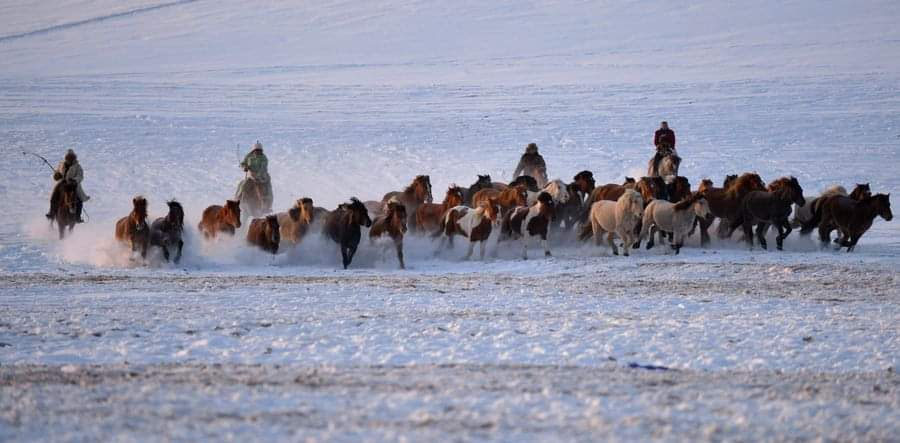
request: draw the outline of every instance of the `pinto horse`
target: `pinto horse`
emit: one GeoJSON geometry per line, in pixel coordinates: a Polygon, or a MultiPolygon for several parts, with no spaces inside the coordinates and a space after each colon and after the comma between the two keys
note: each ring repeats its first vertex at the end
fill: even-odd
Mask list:
{"type": "Polygon", "coordinates": [[[420,206],[416,210],[416,223],[417,229],[421,232],[427,231],[432,232],[439,229],[442,217],[451,208],[463,204],[464,195],[462,188],[454,184],[448,187],[444,198],[441,204],[430,203],[426,203],[420,206]]]}
{"type": "Polygon", "coordinates": [[[281,241],[285,241],[294,246],[298,245],[309,231],[314,218],[314,207],[313,200],[308,197],[304,197],[297,200],[294,205],[288,211],[276,214],[280,231],[281,241]]]}
{"type": "Polygon", "coordinates": [[[889,194],[878,194],[868,197],[864,196],[859,200],[843,196],[836,196],[826,197],[819,206],[821,213],[821,221],[819,225],[819,233],[823,248],[828,245],[831,231],[837,229],[841,232],[838,250],[846,246],[848,252],[853,251],[861,236],[871,227],[876,216],[880,216],[886,221],[892,221],[892,212],[890,206],[889,194]]]}
{"type": "Polygon", "coordinates": [[[246,239],[251,245],[254,245],[265,251],[269,252],[274,255],[278,252],[281,238],[278,216],[273,214],[265,217],[252,219],[249,226],[246,239]]]}
{"type": "Polygon", "coordinates": [[[463,188],[463,205],[472,205],[473,198],[476,193],[481,190],[484,189],[494,188],[490,175],[477,175],[477,181],[467,188],[463,188]]]}
{"type": "Polygon", "coordinates": [[[433,202],[432,189],[429,175],[418,175],[413,180],[403,191],[398,191],[390,192],[384,195],[381,201],[383,210],[387,208],[387,204],[391,199],[395,199],[405,206],[408,212],[408,224],[415,232],[416,228],[415,212],[420,205],[433,202]]]}
{"type": "Polygon", "coordinates": [[[141,257],[146,258],[150,238],[149,227],[147,223],[147,201],[143,196],[138,196],[132,199],[133,205],[133,209],[129,215],[118,220],[116,224],[115,237],[118,241],[130,244],[132,252],[140,251],[141,257]]]}
{"type": "Polygon", "coordinates": [[[226,233],[233,236],[236,230],[241,227],[241,216],[240,201],[227,200],[224,206],[214,205],[207,207],[202,214],[201,220],[198,224],[198,230],[203,234],[206,239],[211,239],[216,237],[219,232],[226,233]]]}
{"type": "Polygon", "coordinates": [[[182,205],[178,202],[173,200],[166,203],[169,209],[166,217],[161,217],[154,220],[150,226],[150,245],[161,248],[166,261],[170,261],[170,249],[175,249],[174,263],[178,264],[181,258],[184,244],[183,240],[184,222],[184,211],[182,205]]]}
{"type": "Polygon", "coordinates": [[[58,187],[58,198],[59,203],[56,209],[56,213],[52,214],[51,224],[55,219],[58,229],[59,239],[63,241],[67,227],[70,234],[78,221],[77,208],[78,201],[77,192],[77,183],[73,180],[64,180],[58,187]]]}
{"type": "Polygon", "coordinates": [[[545,256],[551,256],[547,240],[549,226],[554,214],[555,203],[553,197],[548,192],[541,192],[533,206],[519,206],[514,208],[503,217],[499,242],[501,238],[506,237],[513,240],[521,238],[523,242],[523,260],[527,260],[527,249],[531,237],[540,237],[545,256]]]}
{"type": "Polygon", "coordinates": [[[584,208],[583,197],[588,194],[582,193],[580,185],[576,182],[565,185],[569,196],[566,203],[560,205],[555,208],[556,217],[552,226],[556,229],[564,227],[567,232],[579,221],[584,208]]]}
{"type": "Polygon", "coordinates": [[[500,206],[500,218],[504,216],[512,209],[518,206],[525,206],[527,202],[526,191],[525,187],[521,185],[510,186],[502,192],[495,189],[483,189],[479,191],[474,195],[472,203],[475,208],[490,201],[494,201],[500,206]]]}
{"type": "Polygon", "coordinates": [[[373,224],[363,203],[355,197],[350,202],[339,205],[337,209],[328,214],[323,228],[324,232],[330,239],[339,244],[342,257],[342,261],[344,269],[348,268],[357,249],[361,238],[361,226],[369,227],[373,224]]]}
{"type": "Polygon", "coordinates": [[[495,199],[491,198],[487,202],[483,202],[475,209],[465,206],[457,206],[448,210],[442,221],[441,230],[435,233],[435,237],[444,234],[436,253],[443,249],[446,241],[452,249],[454,235],[461,235],[469,239],[469,245],[466,260],[470,258],[474,250],[475,243],[480,243],[480,259],[484,259],[487,241],[492,231],[492,226],[498,218],[499,208],[495,199]]]}
{"type": "Polygon", "coordinates": [[[737,217],[731,221],[731,230],[743,225],[745,239],[752,250],[753,243],[753,226],[756,225],[756,235],[761,247],[767,250],[767,243],[765,237],[769,225],[774,225],[778,231],[776,239],[778,251],[783,249],[783,240],[788,237],[792,230],[789,218],[792,212],[792,203],[802,207],[805,203],[802,188],[795,177],[789,177],[786,181],[782,181],[777,189],[771,192],[767,191],[753,191],[748,193],[741,203],[737,217]]]}
{"type": "Polygon", "coordinates": [[[406,210],[403,204],[395,200],[388,201],[386,214],[375,218],[372,224],[369,233],[370,241],[373,245],[377,239],[386,235],[391,239],[396,250],[398,260],[401,269],[405,269],[403,250],[403,239],[404,235],[407,231],[407,217],[406,210]]]}

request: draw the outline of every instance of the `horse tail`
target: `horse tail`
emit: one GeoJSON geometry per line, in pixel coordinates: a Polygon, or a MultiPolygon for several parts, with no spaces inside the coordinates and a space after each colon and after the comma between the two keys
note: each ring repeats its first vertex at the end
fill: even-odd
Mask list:
{"type": "Polygon", "coordinates": [[[821,199],[815,199],[811,204],[812,206],[811,211],[812,217],[806,222],[801,222],[801,234],[805,235],[808,234],[820,225],[822,218],[822,203],[821,199]]]}

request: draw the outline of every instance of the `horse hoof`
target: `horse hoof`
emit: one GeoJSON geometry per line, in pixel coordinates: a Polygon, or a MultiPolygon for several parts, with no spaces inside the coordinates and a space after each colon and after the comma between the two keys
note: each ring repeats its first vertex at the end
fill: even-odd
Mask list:
{"type": "Polygon", "coordinates": [[[553,255],[548,251],[545,252],[545,257],[550,257],[553,255]]]}

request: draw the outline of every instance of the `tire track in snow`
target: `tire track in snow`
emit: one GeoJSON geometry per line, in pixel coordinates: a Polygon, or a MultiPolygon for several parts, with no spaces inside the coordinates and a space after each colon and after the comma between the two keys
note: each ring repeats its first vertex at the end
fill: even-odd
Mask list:
{"type": "Polygon", "coordinates": [[[92,18],[66,23],[51,26],[35,30],[14,34],[4,36],[0,36],[0,43],[4,43],[8,41],[65,30],[85,25],[89,25],[127,16],[132,16],[174,6],[179,6],[195,2],[199,0],[179,0],[172,2],[139,8],[92,18]]]}

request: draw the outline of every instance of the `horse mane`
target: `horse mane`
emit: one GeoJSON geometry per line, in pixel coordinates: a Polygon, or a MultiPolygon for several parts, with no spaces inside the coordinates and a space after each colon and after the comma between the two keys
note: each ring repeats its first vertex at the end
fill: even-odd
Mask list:
{"type": "Polygon", "coordinates": [[[767,191],[772,192],[777,189],[783,188],[785,187],[789,187],[793,178],[794,177],[781,177],[769,183],[767,187],[767,191]]]}
{"type": "Polygon", "coordinates": [[[617,204],[622,205],[623,209],[628,213],[632,213],[638,206],[643,204],[643,199],[640,193],[631,189],[626,189],[623,193],[618,199],[617,204]]]}
{"type": "Polygon", "coordinates": [[[742,195],[750,190],[754,181],[761,181],[759,174],[748,172],[741,175],[733,181],[733,183],[727,188],[726,193],[732,196],[742,195]]]}
{"type": "MultiPolygon", "coordinates": [[[[184,218],[184,211],[182,205],[177,201],[173,199],[167,202],[170,209],[170,215],[174,213],[176,214],[176,220],[172,221],[180,226],[183,226],[184,218]]],[[[167,219],[169,217],[167,214],[167,219]]]]}
{"type": "Polygon", "coordinates": [[[826,189],[822,192],[821,197],[824,197],[837,195],[848,196],[848,192],[847,192],[846,188],[840,185],[833,185],[826,189]]]}
{"type": "Polygon", "coordinates": [[[857,183],[854,188],[848,196],[852,198],[858,200],[866,196],[871,196],[871,189],[869,183],[857,183]]]}
{"type": "Polygon", "coordinates": [[[133,198],[133,210],[132,212],[136,215],[141,218],[146,218],[148,214],[147,209],[147,200],[143,196],[139,195],[133,198]]]}

